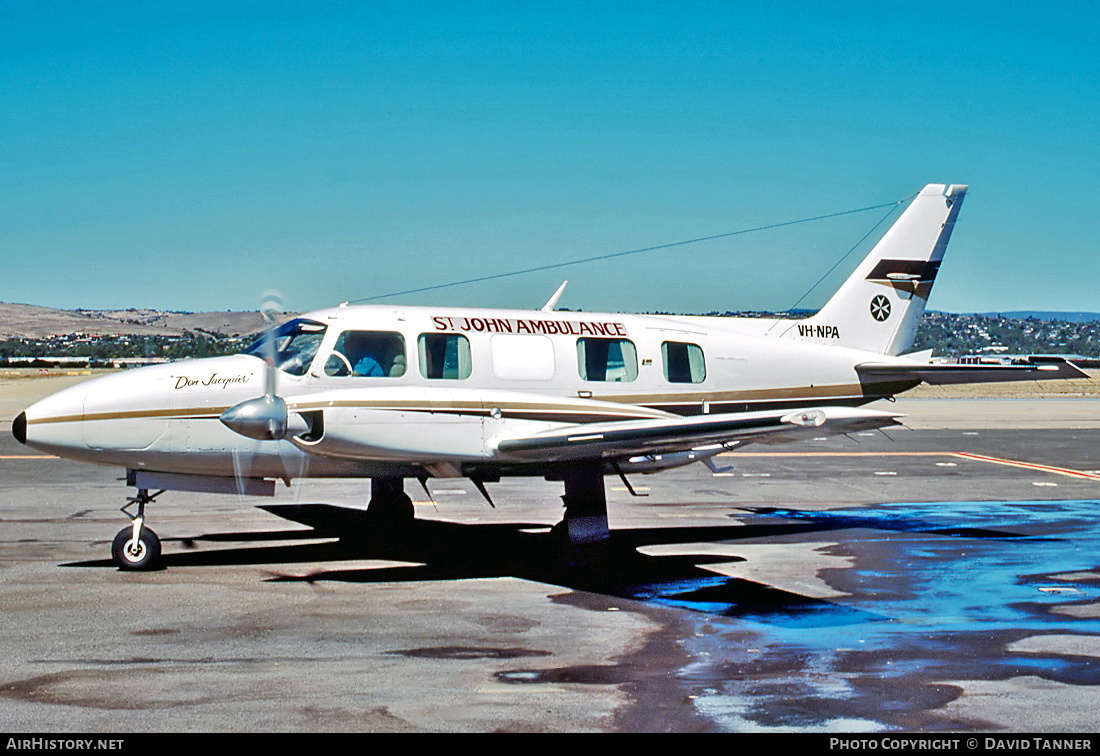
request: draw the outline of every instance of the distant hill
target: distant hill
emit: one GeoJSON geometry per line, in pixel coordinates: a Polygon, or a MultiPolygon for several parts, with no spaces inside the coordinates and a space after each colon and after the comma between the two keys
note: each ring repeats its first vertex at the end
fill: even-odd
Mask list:
{"type": "MultiPolygon", "coordinates": [[[[1011,313],[998,313],[993,315],[926,312],[921,319],[912,351],[931,349],[939,356],[957,356],[987,354],[1053,354],[1082,355],[1089,358],[1100,358],[1100,318],[1076,320],[1040,317],[1040,313],[1028,311],[1014,314],[1028,314],[1031,319],[1018,317],[1011,313]]],[[[1041,313],[1050,316],[1065,313],[1041,313]]]]}
{"type": "MultiPolygon", "coordinates": [[[[0,342],[11,339],[36,340],[35,347],[22,343],[8,347],[9,355],[72,353],[90,337],[103,337],[113,343],[99,345],[95,356],[132,356],[134,337],[167,337],[172,344],[158,346],[186,357],[189,349],[238,349],[240,344],[220,337],[246,336],[263,330],[263,320],[260,312],[176,312],[147,309],[108,310],[62,310],[23,304],[0,303],[0,342]]],[[[992,314],[958,314],[930,311],[923,315],[912,351],[931,349],[938,355],[951,356],[991,353],[1026,354],[1061,353],[1100,357],[1100,313],[1025,311],[1015,311],[992,314]]],[[[736,313],[747,316],[768,317],[770,313],[736,313]]],[[[800,318],[812,314],[807,311],[796,313],[800,318]]]]}
{"type": "Polygon", "coordinates": [[[1023,320],[1030,318],[1046,321],[1087,322],[1100,321],[1100,313],[1082,312],[1024,311],[1008,311],[993,313],[980,313],[986,317],[992,317],[1001,316],[1014,319],[1023,320]]]}
{"type": "Polygon", "coordinates": [[[161,311],[149,309],[109,310],[63,310],[24,304],[0,303],[0,338],[43,338],[56,334],[80,333],[104,336],[129,335],[154,336],[178,336],[188,332],[215,335],[241,335],[254,333],[263,329],[262,315],[258,312],[206,312],[196,313],[161,311]]]}

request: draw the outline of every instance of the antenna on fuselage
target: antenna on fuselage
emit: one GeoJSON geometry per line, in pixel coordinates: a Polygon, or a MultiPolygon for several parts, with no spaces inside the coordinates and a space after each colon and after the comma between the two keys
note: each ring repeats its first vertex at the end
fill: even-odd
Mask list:
{"type": "Polygon", "coordinates": [[[544,312],[553,312],[563,293],[569,281],[565,280],[541,309],[544,312]]]}

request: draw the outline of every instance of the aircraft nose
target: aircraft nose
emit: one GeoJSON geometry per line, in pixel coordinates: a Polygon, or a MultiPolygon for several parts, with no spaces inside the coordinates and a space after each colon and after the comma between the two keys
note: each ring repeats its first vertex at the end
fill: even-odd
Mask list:
{"type": "Polygon", "coordinates": [[[20,443],[25,445],[26,443],[27,420],[25,412],[21,412],[14,420],[12,426],[12,432],[14,436],[20,443]]]}
{"type": "Polygon", "coordinates": [[[81,427],[83,418],[84,384],[82,383],[64,389],[39,400],[19,414],[12,423],[12,434],[21,444],[59,456],[61,450],[73,448],[82,449],[84,445],[81,427]]]}

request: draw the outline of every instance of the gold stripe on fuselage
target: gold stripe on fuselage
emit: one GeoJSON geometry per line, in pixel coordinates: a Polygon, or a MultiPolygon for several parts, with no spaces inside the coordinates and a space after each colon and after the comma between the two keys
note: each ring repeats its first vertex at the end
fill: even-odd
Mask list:
{"type": "Polygon", "coordinates": [[[150,419],[154,418],[177,419],[190,419],[220,416],[228,407],[220,408],[164,408],[156,409],[101,412],[54,416],[37,418],[27,417],[27,424],[32,424],[127,419],[150,419]]]}
{"type": "MultiPolygon", "coordinates": [[[[622,405],[622,411],[613,411],[604,407],[596,408],[587,400],[572,404],[475,401],[450,401],[446,402],[387,400],[288,401],[288,410],[295,412],[315,411],[333,407],[368,409],[401,412],[487,416],[496,408],[503,417],[580,423],[640,419],[659,419],[675,417],[678,413],[658,408],[663,406],[682,407],[710,404],[814,401],[819,400],[859,400],[875,398],[864,394],[857,383],[834,385],[740,391],[732,391],[592,396],[593,400],[622,405]]],[[[64,415],[27,419],[28,424],[137,419],[217,419],[229,406],[125,410],[64,415]]]]}

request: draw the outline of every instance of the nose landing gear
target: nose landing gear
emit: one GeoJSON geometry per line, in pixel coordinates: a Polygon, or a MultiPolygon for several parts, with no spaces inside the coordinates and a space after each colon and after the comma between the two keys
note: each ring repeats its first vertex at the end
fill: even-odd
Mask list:
{"type": "Polygon", "coordinates": [[[130,497],[127,504],[121,509],[131,520],[131,527],[122,529],[113,539],[111,552],[113,559],[120,570],[131,571],[144,571],[156,569],[159,565],[161,554],[161,546],[159,538],[151,529],[144,526],[144,510],[147,503],[152,501],[164,491],[150,495],[147,489],[139,489],[137,497],[130,497]],[[137,514],[131,514],[126,510],[137,504],[137,514]]]}

